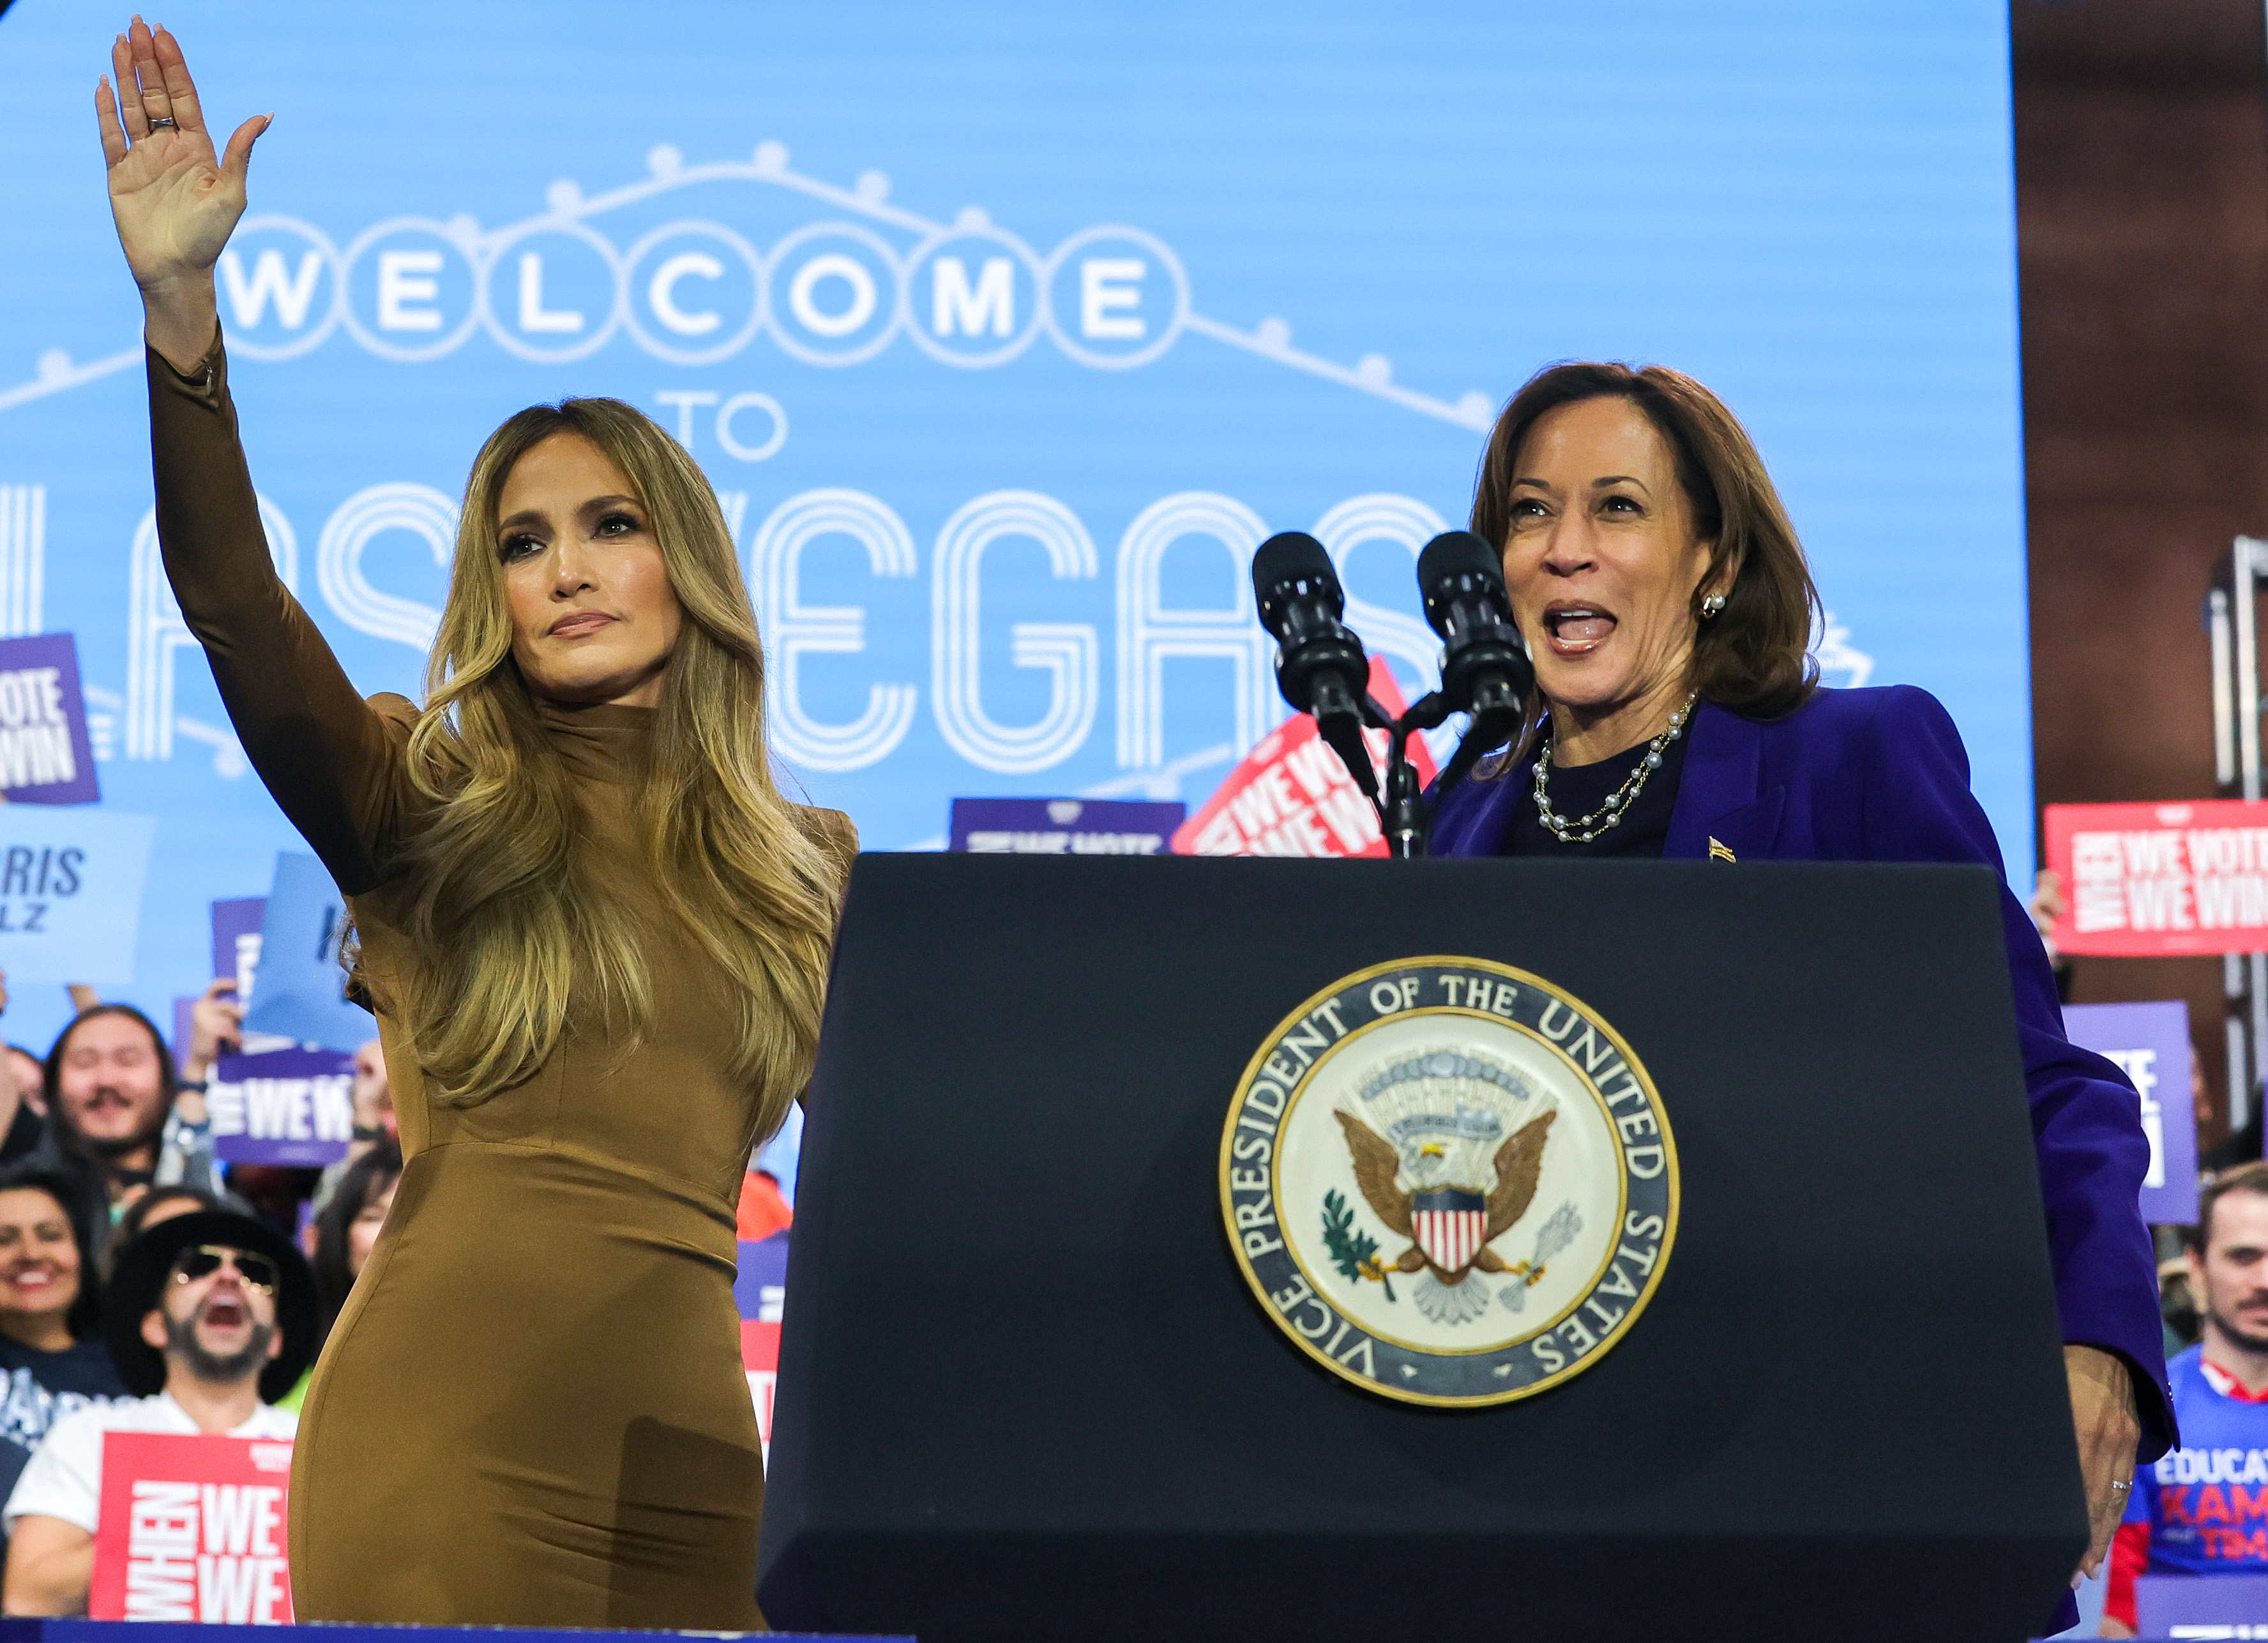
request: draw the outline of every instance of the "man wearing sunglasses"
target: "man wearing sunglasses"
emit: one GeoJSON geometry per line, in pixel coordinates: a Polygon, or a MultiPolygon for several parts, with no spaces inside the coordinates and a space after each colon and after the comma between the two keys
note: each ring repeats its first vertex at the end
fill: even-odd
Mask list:
{"type": "Polygon", "coordinates": [[[105,1332],[121,1378],[139,1400],[84,1410],[57,1420],[30,1459],[1,1514],[11,1535],[0,1610],[13,1617],[84,1614],[92,1575],[105,1434],[116,1431],[291,1440],[297,1416],[270,1406],[296,1383],[315,1351],[318,1312],[314,1285],[306,1261],[289,1241],[255,1219],[227,1212],[201,1212],[165,1220],[144,1231],[122,1252],[107,1298],[105,1332]]]}

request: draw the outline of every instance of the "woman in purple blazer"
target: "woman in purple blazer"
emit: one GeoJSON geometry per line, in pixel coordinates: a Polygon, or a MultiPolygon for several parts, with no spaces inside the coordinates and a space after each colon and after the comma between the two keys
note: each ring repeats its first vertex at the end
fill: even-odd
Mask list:
{"type": "MultiPolygon", "coordinates": [[[[1523,733],[1440,800],[1432,843],[1436,855],[1977,862],[2004,873],[1995,836],[1970,789],[1967,758],[1950,717],[1931,695],[1913,688],[1822,690],[1807,652],[1818,600],[1800,546],[1753,445],[1728,409],[1697,381],[1661,368],[1575,363],[1544,370],[1516,395],[1494,428],[1478,482],[1471,528],[1500,547],[1514,615],[1535,666],[1536,685],[1523,733]]],[[[2096,1568],[2122,1513],[2136,1462],[2162,1455],[2173,1440],[2152,1248],[2136,1202],[2148,1159],[2137,1094],[2110,1063],[2066,1042],[2049,963],[2029,917],[2004,887],[2003,918],[2053,1259],[2073,1412],[2095,1534],[2082,1567],[2096,1568]]]]}

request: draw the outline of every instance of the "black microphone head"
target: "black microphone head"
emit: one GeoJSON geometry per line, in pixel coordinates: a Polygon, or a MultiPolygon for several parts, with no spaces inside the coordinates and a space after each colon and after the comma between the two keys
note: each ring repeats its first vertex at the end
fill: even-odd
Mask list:
{"type": "Polygon", "coordinates": [[[1462,577],[1476,577],[1503,586],[1501,559],[1484,540],[1471,531],[1456,530],[1441,533],[1427,543],[1418,557],[1417,575],[1421,588],[1429,592],[1445,581],[1462,577]]]}
{"type": "Polygon", "coordinates": [[[1329,555],[1315,537],[1302,532],[1284,532],[1267,539],[1255,553],[1251,571],[1254,591],[1263,626],[1280,641],[1285,638],[1285,607],[1293,600],[1319,601],[1334,621],[1344,612],[1344,594],[1329,555]]]}
{"type": "Polygon", "coordinates": [[[1452,602],[1465,604],[1469,614],[1475,607],[1492,619],[1510,623],[1511,609],[1499,556],[1483,538],[1469,531],[1449,531],[1437,535],[1421,550],[1416,575],[1426,618],[1434,630],[1447,637],[1452,602]]]}
{"type": "Polygon", "coordinates": [[[1508,734],[1533,684],[1533,671],[1513,622],[1498,554],[1483,539],[1469,531],[1452,531],[1435,536],[1419,556],[1418,577],[1426,622],[1443,640],[1441,694],[1451,710],[1473,713],[1476,731],[1499,738],[1508,734]]]}

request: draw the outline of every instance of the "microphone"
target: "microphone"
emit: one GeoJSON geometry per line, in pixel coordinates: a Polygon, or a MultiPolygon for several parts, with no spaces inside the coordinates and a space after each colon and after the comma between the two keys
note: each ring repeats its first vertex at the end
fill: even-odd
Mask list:
{"type": "Polygon", "coordinates": [[[1275,673],[1283,696],[1293,710],[1314,716],[1322,739],[1337,751],[1364,792],[1375,797],[1377,787],[1369,752],[1360,735],[1370,668],[1361,641],[1342,623],[1344,595],[1328,552],[1314,536],[1289,531],[1268,538],[1256,552],[1250,570],[1261,623],[1279,643],[1275,673]]]}
{"type": "Polygon", "coordinates": [[[1420,554],[1417,574],[1425,619],[1443,641],[1440,693],[1448,711],[1469,712],[1473,721],[1465,739],[1478,753],[1502,744],[1517,731],[1534,680],[1534,672],[1514,624],[1498,556],[1483,539],[1469,531],[1450,531],[1433,537],[1420,554]]]}

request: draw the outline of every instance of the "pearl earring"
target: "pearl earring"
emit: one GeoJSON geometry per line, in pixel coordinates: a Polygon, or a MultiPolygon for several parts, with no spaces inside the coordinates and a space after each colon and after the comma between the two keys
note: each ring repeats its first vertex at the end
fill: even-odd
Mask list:
{"type": "Polygon", "coordinates": [[[1713,618],[1725,608],[1727,599],[1722,593],[1709,595],[1702,601],[1699,613],[1702,619],[1713,618]]]}

